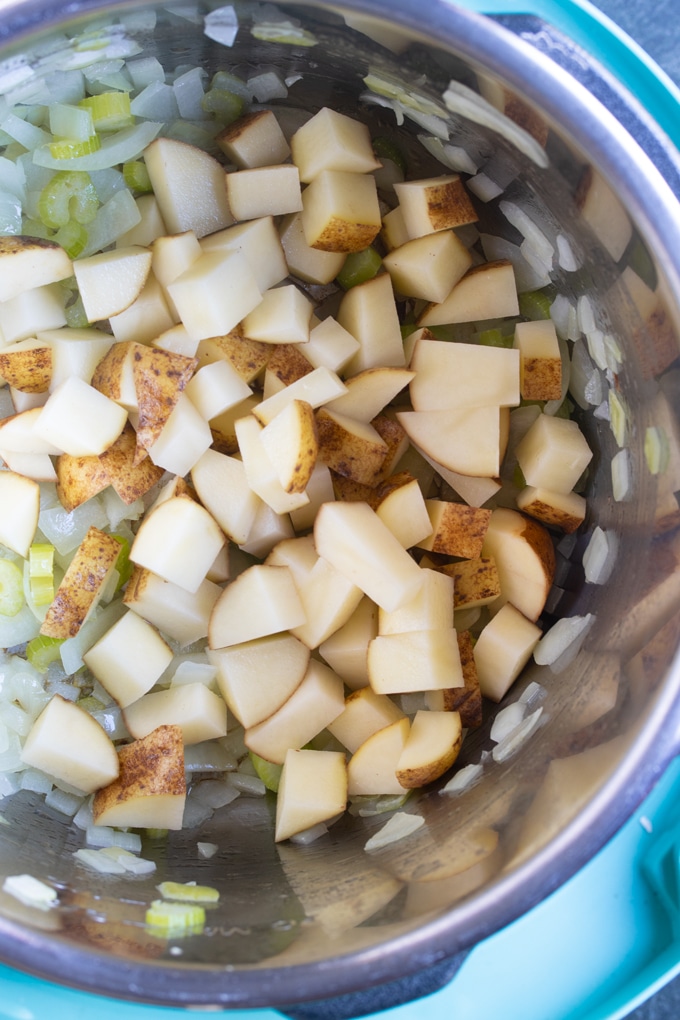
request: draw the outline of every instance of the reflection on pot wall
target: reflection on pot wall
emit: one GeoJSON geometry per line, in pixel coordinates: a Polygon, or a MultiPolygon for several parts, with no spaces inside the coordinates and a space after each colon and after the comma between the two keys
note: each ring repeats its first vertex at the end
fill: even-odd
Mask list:
{"type": "MultiPolygon", "coordinates": [[[[222,766],[203,771],[197,758],[191,772],[190,823],[181,833],[143,836],[142,857],[158,862],[153,875],[97,876],[73,856],[85,838],[81,829],[25,788],[3,800],[2,875],[30,872],[59,888],[61,908],[47,913],[1,898],[0,906],[8,922],[1,953],[12,962],[13,923],[120,958],[191,969],[192,965],[274,968],[358,952],[407,933],[481,893],[502,898],[504,883],[542,853],[600,794],[634,747],[652,714],[674,656],[680,627],[678,377],[677,296],[668,293],[661,270],[609,182],[539,111],[493,76],[493,69],[470,68],[448,50],[404,37],[396,26],[348,15],[304,7],[278,9],[236,4],[238,26],[213,14],[204,25],[204,7],[123,11],[111,62],[82,66],[95,91],[116,86],[125,71],[114,54],[158,57],[171,76],[201,66],[203,90],[218,71],[249,95],[246,107],[274,109],[288,139],[310,114],[326,105],[365,120],[381,148],[380,198],[384,217],[398,206],[393,184],[405,162],[408,178],[462,174],[478,218],[456,230],[476,265],[510,262],[520,296],[520,315],[431,327],[439,339],[510,346],[517,321],[553,319],[558,334],[564,391],[550,408],[528,402],[508,414],[512,452],[542,411],[574,413],[595,456],[574,489],[587,503],[585,523],[577,530],[555,526],[575,513],[545,492],[528,494],[516,456],[506,458],[500,478],[430,477],[427,495],[492,508],[522,505],[550,527],[556,543],[556,571],[543,618],[544,630],[557,619],[570,620],[555,653],[527,668],[502,703],[515,705],[515,727],[491,738],[496,706],[485,702],[482,725],[469,729],[454,770],[407,801],[405,811],[423,817],[424,825],[404,839],[367,854],[363,846],[386,823],[385,804],[359,797],[352,810],[309,846],[272,843],[274,799],[242,796],[215,808],[206,786],[220,782],[246,748],[228,737],[222,766]],[[146,930],[143,917],[159,881],[168,880],[213,885],[222,893],[200,934],[172,943],[146,930]]],[[[5,153],[15,156],[22,129],[46,102],[43,78],[27,75],[10,88],[4,65],[0,126],[5,153]]],[[[163,131],[221,156],[213,140],[225,122],[220,108],[186,124],[170,115],[163,131]]],[[[461,593],[455,624],[475,636],[489,615],[484,596],[466,604],[461,593]]],[[[337,307],[337,287],[303,281],[320,318],[337,307]]],[[[133,111],[158,110],[158,82],[133,86],[133,111]]],[[[463,583],[457,558],[429,551],[429,564],[463,583]]],[[[214,424],[216,448],[234,453],[233,422],[214,424]]],[[[433,702],[422,695],[401,697],[401,708],[408,715],[433,702]]],[[[403,321],[415,330],[416,303],[401,301],[403,321]]],[[[398,229],[389,218],[379,243],[393,248],[398,229]]],[[[143,995],[162,999],[166,992],[151,977],[143,995]]],[[[362,688],[361,668],[346,686],[362,688]]],[[[66,47],[73,62],[85,43],[66,47]]],[[[413,458],[398,467],[417,470],[413,458]]]]}

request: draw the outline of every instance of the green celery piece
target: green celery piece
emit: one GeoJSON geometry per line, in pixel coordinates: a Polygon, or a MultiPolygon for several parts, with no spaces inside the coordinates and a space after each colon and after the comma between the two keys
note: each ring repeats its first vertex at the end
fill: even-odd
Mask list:
{"type": "Polygon", "coordinates": [[[120,91],[109,91],[86,97],[80,101],[79,106],[91,112],[94,126],[97,131],[117,131],[131,126],[134,121],[131,111],[129,93],[120,91]]]}
{"type": "Polygon", "coordinates": [[[87,224],[95,218],[99,205],[99,200],[90,176],[86,171],[57,171],[43,189],[38,200],[38,212],[43,224],[56,230],[67,225],[72,218],[79,224],[87,224]]]}
{"type": "Polygon", "coordinates": [[[375,248],[371,246],[361,251],[348,254],[343,267],[336,277],[338,284],[346,291],[375,277],[382,266],[382,258],[375,248]]]}
{"type": "Polygon", "coordinates": [[[261,757],[252,751],[249,751],[249,757],[257,775],[262,781],[267,789],[274,793],[278,793],[280,778],[283,766],[272,763],[261,757]]]}
{"type": "Polygon", "coordinates": [[[49,143],[49,151],[51,156],[55,159],[72,159],[93,154],[101,148],[101,138],[96,134],[85,140],[69,139],[57,139],[49,143]]]}
{"type": "Polygon", "coordinates": [[[242,115],[245,104],[243,97],[225,89],[213,87],[206,92],[201,101],[203,112],[215,114],[220,121],[227,125],[232,123],[242,115]]]}
{"type": "Polygon", "coordinates": [[[512,348],[514,341],[513,335],[504,335],[500,329],[490,329],[482,331],[478,335],[478,343],[485,346],[508,348],[512,348]]]}
{"type": "Polygon", "coordinates": [[[45,636],[39,635],[29,641],[26,648],[26,657],[29,663],[41,673],[46,673],[50,663],[60,658],[60,650],[64,640],[45,636]]]}
{"type": "Polygon", "coordinates": [[[157,887],[163,898],[167,900],[178,901],[190,903],[216,903],[220,899],[218,890],[208,886],[187,884],[170,881],[165,881],[157,887]]]}
{"type": "Polygon", "coordinates": [[[0,562],[0,614],[9,617],[13,617],[21,610],[25,601],[23,589],[23,575],[21,569],[11,560],[2,558],[0,562]]]}
{"type": "Polygon", "coordinates": [[[205,911],[202,906],[190,903],[166,902],[162,900],[154,900],[146,912],[145,918],[146,924],[151,933],[162,938],[174,938],[194,934],[200,934],[205,924],[205,911]]]}
{"type": "Polygon", "coordinates": [[[60,228],[52,239],[63,248],[72,260],[78,258],[85,248],[88,240],[88,233],[85,227],[81,224],[74,220],[68,220],[70,221],[60,228]]]}
{"type": "Polygon", "coordinates": [[[553,299],[544,291],[538,290],[536,291],[530,291],[519,295],[519,307],[521,315],[531,320],[541,320],[550,318],[550,309],[553,299]]]}
{"type": "Polygon", "coordinates": [[[119,578],[116,590],[120,590],[129,580],[132,574],[134,565],[130,561],[129,557],[131,546],[129,541],[126,537],[116,534],[110,535],[122,546],[114,568],[119,572],[119,578]]]}
{"type": "Polygon", "coordinates": [[[144,162],[140,160],[127,161],[123,165],[123,175],[125,183],[131,190],[142,193],[149,193],[153,190],[147,168],[144,162]]]}

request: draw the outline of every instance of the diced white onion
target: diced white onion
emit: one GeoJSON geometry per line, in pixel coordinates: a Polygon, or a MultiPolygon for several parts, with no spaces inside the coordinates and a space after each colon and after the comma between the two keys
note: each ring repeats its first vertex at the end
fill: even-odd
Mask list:
{"type": "Polygon", "coordinates": [[[107,854],[104,854],[99,850],[81,848],[74,852],[74,857],[89,868],[102,874],[124,874],[126,870],[124,866],[117,860],[107,854]]]}
{"type": "Polygon", "coordinates": [[[518,727],[501,742],[494,747],[492,754],[493,760],[500,764],[513,756],[526,742],[538,727],[544,709],[540,707],[526,717],[518,727]]]}
{"type": "Polygon", "coordinates": [[[115,243],[119,238],[139,223],[141,218],[141,213],[130,191],[126,189],[114,193],[108,201],[100,206],[92,223],[88,225],[88,239],[82,254],[84,258],[115,243]]]}
{"type": "Polygon", "coordinates": [[[478,168],[478,164],[467,150],[462,147],[444,143],[438,136],[418,135],[418,139],[425,149],[445,166],[453,170],[476,175],[478,168]]]}
{"type": "Polygon", "coordinates": [[[325,823],[321,822],[307,829],[301,831],[291,836],[290,841],[299,845],[308,845],[314,842],[324,835],[328,833],[328,828],[325,823]]]}
{"type": "Polygon", "coordinates": [[[397,812],[386,822],[384,826],[373,835],[366,843],[364,849],[369,852],[378,850],[392,843],[405,838],[416,831],[424,825],[424,820],[423,816],[402,812],[397,812]]]}
{"type": "Polygon", "coordinates": [[[574,272],[578,270],[581,264],[579,260],[576,256],[569,240],[564,234],[561,233],[556,236],[556,241],[559,266],[567,272],[574,272]]]}
{"type": "Polygon", "coordinates": [[[77,811],[73,819],[73,823],[81,830],[86,830],[93,825],[92,798],[88,798],[77,811]]]}
{"type": "Polygon", "coordinates": [[[264,782],[258,777],[254,775],[248,775],[242,772],[230,772],[226,777],[226,782],[233,786],[239,792],[249,796],[261,797],[265,795],[266,789],[264,782]]]}
{"type": "Polygon", "coordinates": [[[596,525],[588,544],[583,554],[582,561],[586,582],[594,584],[605,584],[609,579],[616,561],[618,550],[618,536],[613,532],[604,530],[596,525]]]}
{"type": "Polygon", "coordinates": [[[269,102],[273,99],[282,99],[286,98],[288,94],[288,90],[282,77],[277,71],[271,70],[259,73],[247,79],[247,86],[256,100],[261,103],[269,102]]]}
{"type": "Polygon", "coordinates": [[[91,526],[104,530],[108,525],[108,519],[98,497],[93,497],[69,513],[60,505],[40,512],[39,519],[39,529],[50,543],[54,545],[57,552],[62,555],[67,555],[77,549],[91,526]]]}
{"type": "Polygon", "coordinates": [[[26,905],[47,911],[58,903],[58,895],[54,888],[28,874],[8,876],[4,879],[2,890],[26,905]]]}
{"type": "Polygon", "coordinates": [[[126,872],[137,875],[143,875],[153,873],[156,869],[156,865],[154,861],[139,857],[128,849],[122,846],[111,846],[98,851],[100,855],[108,857],[123,867],[126,872]]]}
{"type": "Polygon", "coordinates": [[[489,735],[490,739],[498,743],[502,742],[512,733],[516,730],[523,720],[526,714],[526,706],[518,701],[510,704],[506,706],[497,713],[493,721],[489,735]]]}
{"type": "Polygon", "coordinates": [[[70,818],[75,815],[83,803],[83,797],[72,794],[54,787],[45,798],[45,805],[70,818]]]}
{"type": "Polygon", "coordinates": [[[472,787],[481,779],[483,772],[483,765],[480,763],[467,765],[460,769],[444,787],[440,790],[440,794],[455,795],[459,795],[472,787]]]}
{"type": "Polygon", "coordinates": [[[584,640],[595,621],[595,616],[591,613],[584,616],[564,617],[557,621],[542,637],[534,649],[533,656],[537,664],[542,665],[556,666],[559,661],[559,666],[563,668],[576,657],[584,640]]]}
{"type": "Polygon", "coordinates": [[[588,295],[582,295],[578,298],[577,305],[577,311],[578,325],[581,331],[585,334],[592,332],[596,329],[595,315],[592,302],[588,295]]]}
{"type": "Polygon", "coordinates": [[[545,168],[550,164],[544,149],[529,133],[496,109],[476,92],[459,82],[452,80],[443,96],[443,100],[450,111],[474,122],[492,129],[512,143],[539,166],[545,168]]]}
{"type": "Polygon", "coordinates": [[[518,700],[529,709],[534,707],[544,700],[547,695],[546,689],[536,681],[532,681],[525,689],[518,700]]]}
{"type": "Polygon", "coordinates": [[[502,188],[484,173],[479,173],[467,180],[467,188],[475,194],[481,201],[488,202],[502,194],[504,189],[502,188]]]}
{"type": "Polygon", "coordinates": [[[51,778],[38,770],[28,768],[21,775],[20,785],[21,789],[28,790],[45,795],[50,793],[53,786],[53,782],[51,778]]]}
{"type": "Polygon", "coordinates": [[[197,848],[199,856],[205,859],[211,859],[217,852],[219,848],[217,844],[210,842],[199,841],[197,844],[197,848]]]}
{"type": "Polygon", "coordinates": [[[618,446],[621,447],[625,446],[628,432],[628,414],[624,402],[616,390],[610,389],[608,396],[611,429],[618,446]]]}
{"type": "Polygon", "coordinates": [[[192,120],[200,120],[206,117],[202,104],[204,93],[204,80],[206,73],[202,68],[196,67],[176,77],[172,86],[176,97],[180,117],[192,120]]]}
{"type": "Polygon", "coordinates": [[[88,155],[65,159],[58,159],[52,156],[48,146],[39,146],[35,149],[34,158],[39,165],[57,170],[81,170],[89,172],[115,166],[138,157],[159,133],[163,125],[150,121],[142,121],[129,128],[113,133],[102,141],[101,147],[95,152],[88,155]]]}
{"type": "Polygon", "coordinates": [[[499,209],[506,218],[521,234],[528,243],[530,249],[534,251],[539,259],[547,264],[552,264],[555,250],[546,235],[538,226],[530,214],[515,202],[504,201],[499,204],[499,209]]]}
{"type": "Polygon", "coordinates": [[[193,787],[190,794],[191,798],[201,804],[209,807],[213,809],[217,809],[227,805],[239,797],[239,790],[225,782],[214,780],[206,780],[193,787]]]}
{"type": "Polygon", "coordinates": [[[182,826],[183,829],[190,829],[195,828],[207,821],[212,817],[213,809],[208,805],[203,804],[198,801],[188,797],[185,804],[182,826]]]}
{"type": "Polygon", "coordinates": [[[185,750],[185,771],[189,773],[198,772],[220,772],[235,771],[238,765],[238,759],[221,744],[216,741],[208,741],[188,746],[185,750]]]}
{"type": "Polygon", "coordinates": [[[594,329],[589,331],[585,334],[587,346],[590,354],[597,367],[603,371],[608,368],[607,356],[604,333],[599,329],[594,329]]]}
{"type": "Polygon", "coordinates": [[[152,81],[140,93],[131,100],[130,109],[134,116],[158,122],[173,122],[179,115],[176,96],[172,86],[164,81],[152,81]]]}
{"type": "Polygon", "coordinates": [[[230,48],[235,41],[239,26],[237,14],[232,6],[225,6],[216,9],[207,14],[204,19],[204,32],[207,37],[230,48]]]}
{"type": "Polygon", "coordinates": [[[611,465],[612,489],[613,498],[618,502],[623,501],[629,496],[631,483],[630,472],[630,464],[627,450],[622,449],[612,458],[611,465]]]}

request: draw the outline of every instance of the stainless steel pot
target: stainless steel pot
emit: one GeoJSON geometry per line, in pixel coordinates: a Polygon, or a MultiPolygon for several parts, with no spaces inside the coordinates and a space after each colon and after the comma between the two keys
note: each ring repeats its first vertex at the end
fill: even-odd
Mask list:
{"type": "MultiPolygon", "coordinates": [[[[533,666],[506,699],[514,701],[533,679],[545,688],[543,727],[506,763],[486,759],[481,781],[455,798],[428,788],[417,802],[427,824],[419,833],[370,857],[362,847],[384,819],[347,817],[311,847],[274,846],[271,802],[242,798],[201,827],[143,847],[159,864],[151,880],[106,878],[84,871],[72,858],[82,836],[32,794],[20,792],[1,806],[9,825],[0,827],[1,875],[27,872],[58,885],[62,907],[49,915],[0,896],[0,957],[8,964],[54,981],[124,999],[197,1007],[278,1006],[295,1015],[345,1016],[384,1007],[435,988],[453,974],[466,950],[543,899],[597,852],[644,798],[678,748],[680,729],[680,663],[676,652],[680,630],[679,455],[680,204],[680,156],[641,107],[578,50],[531,22],[506,26],[436,0],[348,0],[341,4],[304,3],[284,8],[313,32],[318,44],[309,48],[254,40],[249,29],[253,5],[235,3],[241,24],[232,48],[206,37],[202,15],[216,3],[174,11],[171,4],[156,6],[156,28],[128,29],[169,67],[199,63],[210,71],[273,66],[293,83],[279,107],[313,110],[326,104],[363,117],[379,132],[399,139],[413,166],[446,173],[417,140],[433,130],[409,117],[397,130],[394,111],[362,100],[369,68],[394,75],[406,90],[439,101],[451,78],[481,89],[539,140],[546,166],[501,134],[458,112],[448,114],[449,141],[475,152],[482,170],[503,175],[504,197],[524,203],[553,238],[562,234],[580,265],[556,261],[552,277],[557,290],[581,309],[581,326],[588,329],[584,299],[591,301],[594,333],[615,339],[594,383],[619,394],[629,411],[623,454],[601,409],[584,408],[582,426],[598,454],[588,482],[589,516],[573,547],[562,544],[549,617],[592,614],[594,621],[577,656],[563,669],[533,666]],[[223,894],[204,934],[168,945],[144,931],[144,907],[165,878],[215,885],[223,894]],[[586,583],[580,557],[595,529],[601,527],[617,551],[606,584],[586,583]],[[662,427],[671,446],[668,469],[653,476],[643,454],[647,428],[662,427]],[[629,491],[617,500],[610,467],[617,454],[628,462],[629,491]],[[196,857],[196,841],[213,840],[220,850],[209,862],[196,857]],[[535,35],[533,47],[511,28],[535,35]],[[370,998],[344,998],[358,990],[370,998]]],[[[57,32],[80,32],[93,21],[146,10],[138,4],[18,2],[2,4],[0,59],[27,52],[57,32]]],[[[492,202],[478,203],[483,223],[512,242],[522,240],[492,202]]],[[[466,741],[461,763],[480,762],[489,748],[490,712],[483,729],[466,741]]]]}

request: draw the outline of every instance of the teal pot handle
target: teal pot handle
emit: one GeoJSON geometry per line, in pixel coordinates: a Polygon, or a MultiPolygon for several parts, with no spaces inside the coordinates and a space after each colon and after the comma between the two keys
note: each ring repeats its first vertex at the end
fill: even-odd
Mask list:
{"type": "Polygon", "coordinates": [[[457,0],[460,6],[475,12],[493,16],[514,14],[533,15],[561,31],[615,76],[638,100],[680,150],[680,89],[657,63],[625,32],[613,21],[587,0],[457,0]]]}

